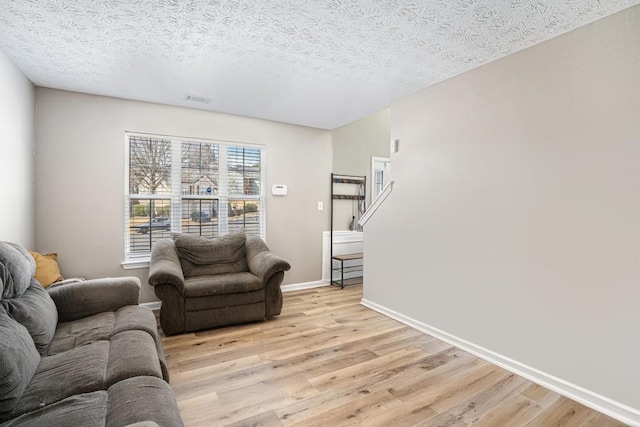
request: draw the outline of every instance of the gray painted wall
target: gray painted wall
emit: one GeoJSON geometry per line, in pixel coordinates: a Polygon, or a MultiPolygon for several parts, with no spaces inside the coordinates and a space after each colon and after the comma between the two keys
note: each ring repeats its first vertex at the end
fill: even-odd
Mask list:
{"type": "Polygon", "coordinates": [[[365,228],[365,298],[384,307],[626,405],[640,410],[640,342],[637,338],[640,308],[640,7],[635,7],[426,89],[392,104],[392,138],[400,138],[400,151],[392,156],[394,192],[365,228]]]}
{"type": "MultiPolygon", "coordinates": [[[[391,124],[390,119],[390,109],[386,109],[377,113],[331,131],[331,135],[333,143],[333,172],[339,174],[367,176],[367,207],[371,202],[371,156],[389,157],[391,124]]],[[[334,202],[334,227],[338,230],[348,230],[353,208],[351,201],[339,200],[334,202]]],[[[354,187],[347,186],[347,188],[336,188],[340,193],[350,194],[354,187]]]]}
{"type": "Polygon", "coordinates": [[[124,256],[124,131],[130,131],[265,144],[267,148],[267,242],[272,250],[292,263],[292,269],[285,277],[285,284],[321,280],[322,231],[329,229],[328,211],[317,211],[317,201],[328,203],[329,175],[331,171],[331,139],[326,131],[310,128],[181,108],[41,88],[37,88],[38,157],[37,178],[36,247],[42,251],[58,252],[63,275],[93,277],[137,275],[143,283],[141,302],[156,301],[151,287],[147,285],[148,269],[125,270],[120,266],[124,256]],[[285,197],[270,196],[271,184],[288,184],[289,195],[285,197]]]}
{"type": "Polygon", "coordinates": [[[18,70],[2,51],[0,52],[0,183],[0,240],[17,243],[29,249],[34,248],[34,152],[35,130],[34,118],[35,114],[35,89],[31,82],[18,70]]]}

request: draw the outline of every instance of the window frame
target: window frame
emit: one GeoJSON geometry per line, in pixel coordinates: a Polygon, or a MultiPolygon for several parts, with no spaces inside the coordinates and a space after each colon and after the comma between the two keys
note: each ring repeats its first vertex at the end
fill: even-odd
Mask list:
{"type": "Polygon", "coordinates": [[[132,200],[169,200],[170,210],[170,233],[187,232],[182,230],[183,202],[189,200],[217,201],[218,206],[217,219],[217,236],[227,235],[230,229],[228,212],[222,206],[229,206],[234,200],[241,201],[255,200],[259,206],[258,213],[258,222],[259,236],[266,241],[266,151],[266,145],[253,143],[155,134],[126,131],[124,137],[124,155],[125,159],[124,182],[124,214],[123,218],[124,240],[124,259],[122,266],[126,269],[148,267],[153,240],[150,232],[150,238],[149,251],[132,251],[131,246],[131,238],[133,227],[131,223],[130,209],[132,200]],[[169,194],[130,194],[130,178],[131,170],[130,157],[131,141],[132,137],[151,138],[171,142],[171,181],[169,194]],[[182,194],[182,143],[214,144],[218,146],[218,192],[210,195],[198,194],[182,194]],[[252,149],[258,149],[260,153],[260,185],[258,194],[252,195],[230,195],[228,182],[229,166],[228,147],[236,147],[252,149]]]}

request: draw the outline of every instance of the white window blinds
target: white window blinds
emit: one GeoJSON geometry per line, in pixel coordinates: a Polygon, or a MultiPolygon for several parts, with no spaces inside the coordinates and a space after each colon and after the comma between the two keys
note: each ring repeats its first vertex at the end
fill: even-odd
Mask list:
{"type": "Polygon", "coordinates": [[[148,256],[155,241],[162,238],[169,238],[172,231],[208,237],[216,237],[237,229],[246,229],[247,233],[265,237],[265,150],[263,146],[216,141],[137,134],[127,132],[125,136],[126,147],[125,230],[125,258],[129,260],[148,256]]]}

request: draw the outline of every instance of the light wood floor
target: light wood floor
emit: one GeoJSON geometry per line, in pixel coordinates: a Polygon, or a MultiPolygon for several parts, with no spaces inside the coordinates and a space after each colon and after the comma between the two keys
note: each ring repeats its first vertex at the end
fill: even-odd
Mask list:
{"type": "Polygon", "coordinates": [[[184,422],[188,426],[441,426],[621,426],[618,422],[449,345],[359,305],[362,294],[362,286],[344,288],[328,287],[286,293],[282,314],[274,320],[163,338],[172,384],[184,422]]]}

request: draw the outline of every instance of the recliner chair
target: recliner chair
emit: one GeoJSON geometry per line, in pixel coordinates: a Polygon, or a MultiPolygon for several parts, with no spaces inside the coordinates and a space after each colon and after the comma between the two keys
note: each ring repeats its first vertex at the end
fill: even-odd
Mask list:
{"type": "Polygon", "coordinates": [[[212,239],[184,234],[173,234],[171,239],[162,239],[153,244],[150,265],[149,283],[162,303],[160,314],[160,324],[165,334],[170,335],[197,330],[266,319],[280,314],[282,306],[282,294],[280,288],[285,272],[290,269],[290,264],[270,251],[266,244],[257,236],[248,235],[243,230],[212,239]]]}

